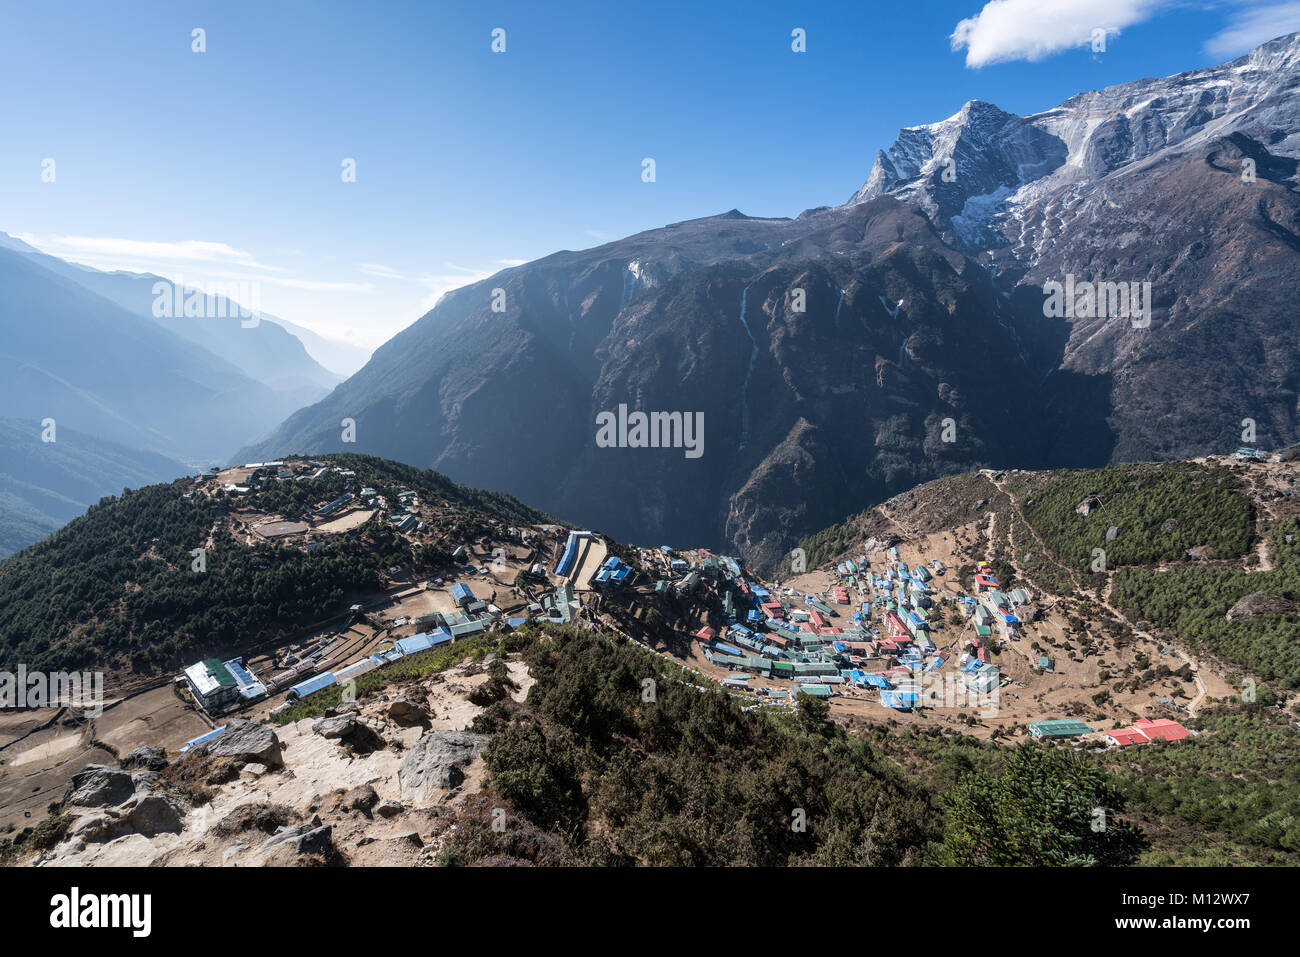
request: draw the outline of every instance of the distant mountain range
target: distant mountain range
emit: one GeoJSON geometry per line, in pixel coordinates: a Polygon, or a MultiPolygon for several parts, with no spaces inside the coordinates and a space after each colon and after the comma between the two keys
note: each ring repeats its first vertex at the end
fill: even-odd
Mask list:
{"type": "Polygon", "coordinates": [[[0,556],[35,541],[105,494],[120,492],[123,486],[171,479],[197,466],[226,463],[237,446],[267,432],[291,412],[326,395],[340,379],[309,355],[302,341],[272,320],[244,326],[239,317],[157,318],[152,311],[159,276],[94,270],[53,257],[0,233],[0,416],[5,420],[0,461],[0,556]],[[44,421],[54,420],[56,442],[40,442],[44,421]]]}
{"type": "Polygon", "coordinates": [[[974,100],[942,123],[903,130],[845,206],[807,211],[794,219],[756,219],[734,212],[656,229],[582,252],[560,252],[450,293],[322,401],[291,416],[269,439],[244,449],[244,458],[350,448],[437,468],[461,481],[502,490],[630,540],[720,545],[772,562],[802,533],[930,477],[987,465],[1041,467],[1183,457],[1241,444],[1246,418],[1266,448],[1299,439],[1300,337],[1293,306],[1300,269],[1300,198],[1294,188],[1300,141],[1300,35],[1279,38],[1224,66],[1082,94],[1045,113],[1021,118],[974,100]],[[678,449],[606,448],[596,442],[596,416],[621,405],[646,412],[703,411],[704,455],[687,459],[678,449]],[[1149,322],[1046,314],[1044,283],[1150,283],[1149,322]],[[356,445],[342,442],[343,418],[356,420],[356,445]]]}

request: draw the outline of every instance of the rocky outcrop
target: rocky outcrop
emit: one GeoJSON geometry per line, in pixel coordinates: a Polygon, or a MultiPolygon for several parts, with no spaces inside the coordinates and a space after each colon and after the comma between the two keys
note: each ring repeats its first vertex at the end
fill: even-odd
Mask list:
{"type": "Polygon", "coordinates": [[[237,718],[228,723],[224,732],[207,746],[207,753],[214,758],[223,758],[248,763],[257,763],[270,767],[282,767],[283,763],[280,742],[274,731],[268,726],[237,718]]]}
{"type": "Polygon", "coordinates": [[[135,793],[135,785],[130,774],[120,769],[99,765],[87,765],[73,777],[63,799],[64,807],[94,808],[120,805],[135,793]]]}
{"type": "Polygon", "coordinates": [[[272,866],[283,866],[304,863],[300,858],[309,857],[330,864],[339,863],[339,854],[333,843],[333,826],[320,824],[318,818],[314,821],[294,827],[287,828],[268,839],[258,851],[265,864],[272,866]]]}
{"type": "Polygon", "coordinates": [[[356,713],[350,712],[321,719],[313,724],[312,731],[328,739],[337,739],[354,754],[367,754],[384,747],[385,743],[375,730],[361,720],[356,713]]]}
{"type": "Polygon", "coordinates": [[[299,814],[289,807],[268,802],[257,802],[240,805],[209,830],[212,835],[221,838],[234,836],[249,831],[258,831],[268,834],[274,834],[300,820],[299,814]]]}
{"type": "Polygon", "coordinates": [[[163,748],[154,746],[142,746],[131,751],[123,761],[123,767],[128,770],[160,771],[167,766],[166,752],[163,748]]]}
{"type": "Polygon", "coordinates": [[[399,697],[388,704],[387,715],[391,720],[400,725],[418,725],[427,723],[429,717],[428,708],[405,697],[399,697]]]}
{"type": "Polygon", "coordinates": [[[487,742],[487,736],[463,731],[436,731],[423,735],[403,760],[399,776],[402,797],[406,800],[419,803],[433,801],[444,792],[459,785],[464,779],[463,767],[478,757],[487,742]]]}
{"type": "Polygon", "coordinates": [[[1260,615],[1295,613],[1300,612],[1300,603],[1287,599],[1271,595],[1261,591],[1247,595],[1234,604],[1225,617],[1228,622],[1247,622],[1260,615]]]}
{"type": "Polygon", "coordinates": [[[187,809],[182,801],[163,790],[161,776],[156,771],[138,771],[134,775],[123,770],[99,765],[88,765],[74,776],[62,805],[70,811],[81,813],[68,830],[71,835],[84,841],[106,841],[128,834],[139,834],[150,837],[163,833],[180,833],[187,809]]]}

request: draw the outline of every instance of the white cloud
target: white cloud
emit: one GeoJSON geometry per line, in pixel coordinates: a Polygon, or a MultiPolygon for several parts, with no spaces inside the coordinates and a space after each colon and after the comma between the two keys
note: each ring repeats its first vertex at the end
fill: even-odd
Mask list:
{"type": "Polygon", "coordinates": [[[409,277],[389,267],[379,264],[359,263],[358,267],[363,273],[381,278],[397,280],[407,280],[409,277]]]}
{"type": "Polygon", "coordinates": [[[21,234],[19,238],[42,251],[60,258],[78,260],[82,258],[113,259],[124,261],[230,263],[244,267],[270,270],[276,268],[257,262],[250,252],[234,248],[225,243],[193,240],[175,242],[136,240],[117,237],[96,237],[57,235],[39,237],[29,234],[21,234]]]}
{"type": "Polygon", "coordinates": [[[224,243],[192,240],[173,242],[138,240],[121,238],[54,235],[45,238],[24,232],[16,237],[50,255],[100,270],[155,274],[175,282],[206,285],[219,281],[251,281],[267,285],[308,291],[342,293],[366,292],[374,288],[371,283],[362,283],[307,279],[285,274],[288,270],[256,261],[252,254],[224,243]]]}
{"type": "Polygon", "coordinates": [[[1245,53],[1263,43],[1282,35],[1300,31],[1300,2],[1285,2],[1281,3],[1254,4],[1238,11],[1235,22],[1210,38],[1205,45],[1206,52],[1220,59],[1228,59],[1245,53]]]}
{"type": "Polygon", "coordinates": [[[1108,38],[1118,35],[1122,29],[1150,18],[1172,0],[990,0],[977,15],[959,21],[950,39],[953,50],[966,49],[966,66],[975,68],[995,63],[1017,60],[1037,61],[1066,50],[1091,46],[1095,30],[1103,30],[1108,38]]]}

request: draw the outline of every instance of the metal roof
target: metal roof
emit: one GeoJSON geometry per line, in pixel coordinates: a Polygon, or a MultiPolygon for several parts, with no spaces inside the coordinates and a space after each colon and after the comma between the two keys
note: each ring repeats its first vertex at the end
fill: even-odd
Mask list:
{"type": "Polygon", "coordinates": [[[290,694],[294,694],[301,698],[312,694],[336,683],[336,676],[330,672],[324,672],[289,688],[290,694]]]}

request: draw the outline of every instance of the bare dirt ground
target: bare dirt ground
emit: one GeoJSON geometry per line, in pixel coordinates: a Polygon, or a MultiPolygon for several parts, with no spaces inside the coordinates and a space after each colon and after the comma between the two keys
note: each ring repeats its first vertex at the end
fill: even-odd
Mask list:
{"type": "Polygon", "coordinates": [[[358,509],[315,527],[314,531],[324,534],[331,534],[349,531],[359,527],[364,524],[377,514],[377,510],[358,509]]]}
{"type": "Polygon", "coordinates": [[[265,539],[278,538],[305,533],[309,528],[304,522],[280,521],[273,521],[254,526],[253,530],[265,539]]]}
{"type": "Polygon", "coordinates": [[[157,744],[174,750],[189,739],[210,729],[211,725],[201,714],[178,698],[169,684],[128,698],[107,707],[98,718],[79,719],[66,709],[5,715],[0,720],[10,733],[0,751],[0,827],[12,824],[19,827],[43,817],[48,803],[61,798],[71,776],[88,763],[116,763],[115,751],[122,755],[143,744],[157,744]],[[13,732],[25,726],[29,733],[14,737],[13,732]]]}
{"type": "Polygon", "coordinates": [[[590,580],[600,568],[608,556],[608,549],[603,540],[597,541],[593,540],[588,547],[585,559],[571,578],[576,591],[591,591],[590,580]]]}

